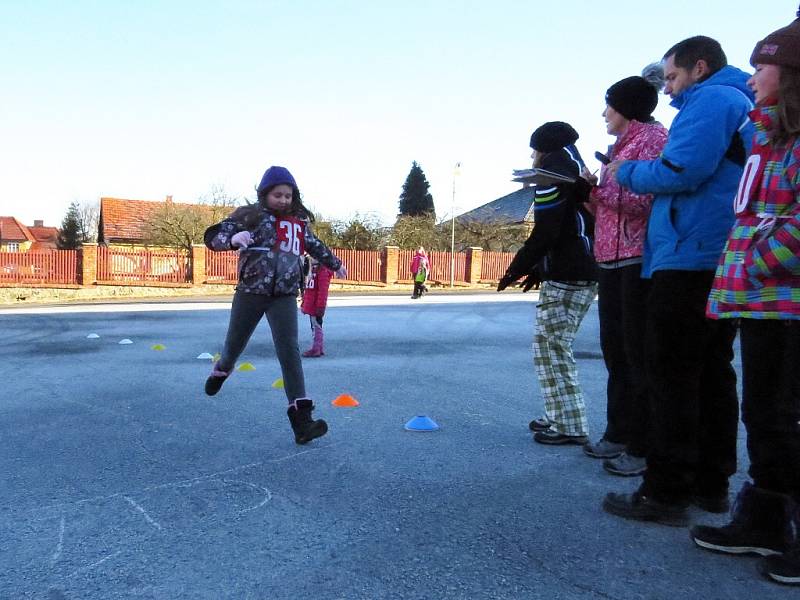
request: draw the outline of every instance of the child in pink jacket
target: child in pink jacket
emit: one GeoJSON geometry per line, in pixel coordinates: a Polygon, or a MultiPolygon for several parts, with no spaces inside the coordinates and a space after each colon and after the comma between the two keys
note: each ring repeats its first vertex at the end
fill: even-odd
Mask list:
{"type": "Polygon", "coordinates": [[[430,272],[430,261],[424,247],[420,246],[412,259],[410,267],[411,272],[414,279],[414,287],[412,299],[416,299],[422,297],[427,290],[425,283],[430,272]]]}
{"type": "Polygon", "coordinates": [[[313,334],[312,346],[306,351],[302,353],[304,357],[319,357],[324,355],[323,342],[323,318],[327,303],[330,282],[334,271],[309,256],[307,260],[309,264],[309,269],[302,301],[301,310],[303,314],[309,315],[313,334]]]}

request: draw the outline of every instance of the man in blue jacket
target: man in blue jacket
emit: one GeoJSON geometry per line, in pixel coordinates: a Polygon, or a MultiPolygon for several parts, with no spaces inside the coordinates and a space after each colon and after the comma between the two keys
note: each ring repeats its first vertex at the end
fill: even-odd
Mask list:
{"type": "Polygon", "coordinates": [[[679,110],[672,124],[666,146],[658,159],[649,161],[620,161],[608,166],[620,185],[638,194],[654,194],[644,250],[642,276],[652,279],[646,319],[646,366],[652,401],[653,443],[642,485],[632,494],[607,494],[602,507],[608,512],[626,518],[682,526],[688,522],[687,508],[691,504],[712,512],[725,512],[728,507],[728,478],[736,471],[736,440],[738,424],[736,377],[732,364],[735,329],[732,323],[705,319],[705,308],[719,257],[734,219],[733,202],[754,130],[747,114],[753,109],[753,96],[746,84],[749,75],[729,65],[719,42],[702,35],[677,43],[664,56],[666,91],[672,98],[671,105],[679,110]]]}

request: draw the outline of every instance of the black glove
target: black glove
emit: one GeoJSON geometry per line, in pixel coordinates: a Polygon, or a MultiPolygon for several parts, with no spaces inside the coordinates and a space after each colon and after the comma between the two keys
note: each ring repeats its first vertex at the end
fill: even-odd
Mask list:
{"type": "Polygon", "coordinates": [[[507,273],[498,281],[497,291],[499,292],[503,290],[507,287],[517,279],[517,277],[507,273]]]}
{"type": "Polygon", "coordinates": [[[522,283],[522,289],[523,293],[528,292],[532,287],[538,289],[541,282],[538,270],[533,270],[522,283]]]}

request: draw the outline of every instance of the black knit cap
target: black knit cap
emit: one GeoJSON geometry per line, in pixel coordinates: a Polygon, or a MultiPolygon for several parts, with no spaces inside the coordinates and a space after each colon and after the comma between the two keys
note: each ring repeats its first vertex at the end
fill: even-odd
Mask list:
{"type": "Polygon", "coordinates": [[[553,152],[572,144],[579,138],[579,134],[568,123],[557,121],[545,123],[536,129],[531,136],[530,143],[530,147],[536,151],[546,153],[553,152]]]}
{"type": "Polygon", "coordinates": [[[633,76],[621,80],[614,84],[607,90],[605,100],[607,105],[627,119],[645,123],[651,120],[652,114],[658,103],[658,92],[656,88],[641,76],[633,76]]]}
{"type": "Polygon", "coordinates": [[[787,26],[771,33],[764,39],[757,43],[750,58],[751,65],[755,67],[756,64],[769,64],[800,68],[800,10],[797,11],[797,19],[787,26]]]}

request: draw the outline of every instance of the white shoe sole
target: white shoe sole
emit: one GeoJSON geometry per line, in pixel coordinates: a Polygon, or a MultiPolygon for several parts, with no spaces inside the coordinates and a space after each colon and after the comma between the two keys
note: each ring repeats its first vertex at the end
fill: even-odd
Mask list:
{"type": "Polygon", "coordinates": [[[767,556],[780,554],[780,552],[767,548],[750,546],[722,546],[701,540],[695,537],[692,537],[695,544],[703,548],[714,551],[729,554],[754,554],[762,556],[767,556]]]}

